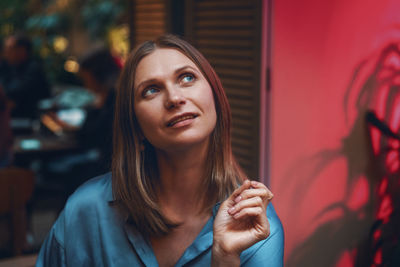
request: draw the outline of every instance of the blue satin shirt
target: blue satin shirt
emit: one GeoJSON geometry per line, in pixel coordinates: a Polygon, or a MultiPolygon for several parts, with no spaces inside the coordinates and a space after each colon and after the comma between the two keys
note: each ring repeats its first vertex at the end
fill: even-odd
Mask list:
{"type": "MultiPolygon", "coordinates": [[[[149,241],[133,228],[110,203],[113,199],[112,195],[111,174],[109,173],[102,176],[92,179],[79,188],[68,200],[64,209],[50,231],[41,249],[36,262],[36,267],[47,266],[71,266],[75,267],[84,266],[159,266],[149,241]]],[[[272,205],[268,204],[267,215],[270,225],[270,236],[266,239],[257,243],[240,254],[241,266],[283,266],[283,253],[284,237],[282,225],[272,205]]],[[[213,240],[213,223],[219,204],[213,208],[213,214],[194,241],[185,251],[175,266],[210,266],[211,260],[211,251],[213,240]]]]}

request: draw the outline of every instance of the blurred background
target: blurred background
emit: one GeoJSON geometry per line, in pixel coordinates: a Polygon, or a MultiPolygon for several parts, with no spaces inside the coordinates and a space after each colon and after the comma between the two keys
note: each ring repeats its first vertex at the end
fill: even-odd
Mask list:
{"type": "Polygon", "coordinates": [[[111,152],[111,130],[115,81],[129,51],[142,42],[164,33],[172,33],[182,36],[196,46],[209,60],[221,78],[231,106],[233,119],[232,140],[234,154],[250,178],[260,180],[269,186],[275,196],[273,202],[285,229],[285,266],[400,266],[400,91],[400,31],[399,2],[395,0],[374,1],[370,0],[305,0],[301,1],[281,0],[84,0],[3,0],[0,4],[0,226],[0,266],[32,266],[38,249],[69,195],[84,181],[108,170],[111,152]]]}

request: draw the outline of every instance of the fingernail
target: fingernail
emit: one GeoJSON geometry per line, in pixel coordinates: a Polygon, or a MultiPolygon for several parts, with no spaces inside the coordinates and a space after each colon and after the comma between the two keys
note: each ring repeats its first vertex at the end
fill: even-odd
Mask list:
{"type": "Polygon", "coordinates": [[[232,214],[235,210],[235,207],[233,207],[229,209],[228,212],[228,213],[232,214]]]}
{"type": "Polygon", "coordinates": [[[237,203],[241,201],[243,199],[241,198],[243,197],[240,196],[236,197],[234,201],[237,203]]]}

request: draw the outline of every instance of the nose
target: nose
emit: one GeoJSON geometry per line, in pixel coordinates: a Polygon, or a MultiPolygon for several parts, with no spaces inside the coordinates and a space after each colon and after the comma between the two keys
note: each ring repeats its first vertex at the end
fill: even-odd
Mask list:
{"type": "Polygon", "coordinates": [[[167,109],[172,109],[180,106],[185,104],[186,103],[186,99],[183,94],[180,88],[170,87],[168,88],[167,89],[166,100],[165,105],[167,109]]]}

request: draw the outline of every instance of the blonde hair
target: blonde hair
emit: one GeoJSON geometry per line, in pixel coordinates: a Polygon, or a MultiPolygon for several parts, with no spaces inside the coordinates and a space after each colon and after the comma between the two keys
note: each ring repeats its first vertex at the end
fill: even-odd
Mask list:
{"type": "Polygon", "coordinates": [[[245,176],[232,155],[230,131],[231,127],[231,113],[228,101],[220,80],[210,64],[200,52],[187,42],[173,35],[163,35],[153,41],[148,41],[144,43],[131,53],[126,62],[121,74],[117,92],[115,112],[113,143],[112,178],[113,195],[115,202],[129,214],[130,220],[140,232],[152,236],[160,236],[168,233],[175,224],[163,216],[157,201],[156,192],[159,179],[157,163],[154,146],[145,141],[145,149],[141,151],[140,127],[134,112],[134,79],[137,66],[142,59],[157,49],[162,48],[176,49],[194,62],[212,87],[217,117],[216,126],[211,135],[208,156],[206,175],[204,182],[204,194],[207,194],[204,205],[204,209],[211,209],[217,202],[225,200],[243,180],[245,176]]]}

